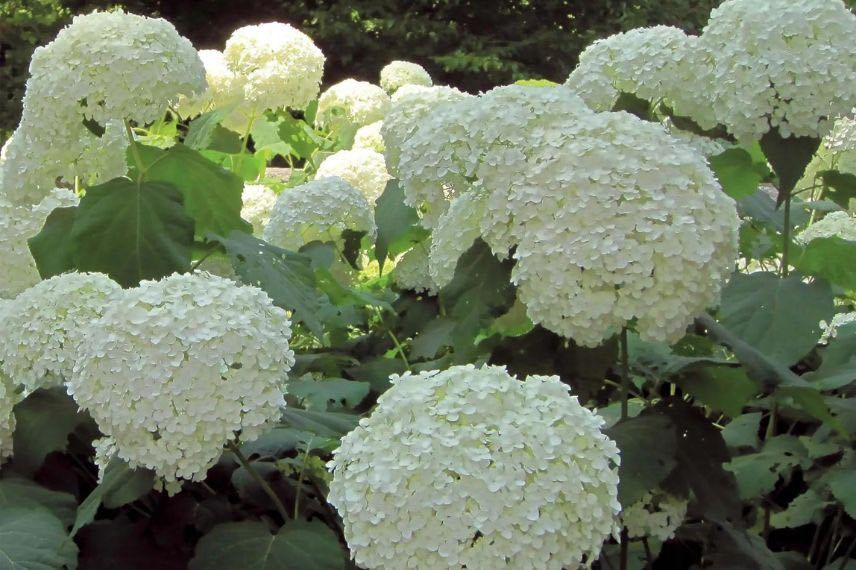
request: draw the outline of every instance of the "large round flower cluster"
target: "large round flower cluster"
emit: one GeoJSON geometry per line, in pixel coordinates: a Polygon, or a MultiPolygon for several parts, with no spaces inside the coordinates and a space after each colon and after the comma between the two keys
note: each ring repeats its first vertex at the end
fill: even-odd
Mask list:
{"type": "Polygon", "coordinates": [[[181,97],[175,109],[184,117],[192,117],[213,109],[221,109],[240,102],[243,98],[242,85],[233,71],[228,67],[223,53],[217,50],[200,50],[198,53],[206,71],[207,90],[198,96],[192,97],[181,97]]]}
{"type": "Polygon", "coordinates": [[[783,136],[825,136],[837,116],[847,114],[856,103],[853,78],[856,74],[856,17],[841,0],[727,0],[711,12],[710,21],[703,31],[700,42],[710,61],[710,76],[699,89],[708,93],[717,119],[739,140],[758,140],[773,127],[783,136]]]}
{"type": "Polygon", "coordinates": [[[682,524],[686,514],[688,501],[662,492],[648,492],[639,500],[621,512],[621,522],[627,529],[628,537],[632,539],[650,537],[665,541],[673,537],[676,529],[682,524]]]}
{"type": "Polygon", "coordinates": [[[795,237],[796,241],[803,244],[807,244],[813,240],[820,238],[838,237],[842,239],[856,242],[856,219],[847,212],[843,211],[837,211],[826,214],[823,218],[809,226],[795,237]]]}
{"type": "MultiPolygon", "coordinates": [[[[13,436],[16,425],[16,418],[14,412],[14,407],[19,399],[14,385],[11,380],[0,371],[0,464],[13,455],[13,436]]],[[[3,310],[0,306],[0,314],[3,310]]]]}
{"type": "Polygon", "coordinates": [[[242,194],[242,200],[243,204],[241,212],[242,218],[251,223],[253,227],[253,233],[257,236],[261,235],[270,218],[277,197],[276,193],[265,185],[257,184],[245,184],[242,194]]]}
{"type": "Polygon", "coordinates": [[[383,121],[375,121],[375,122],[359,128],[354,135],[353,149],[368,149],[373,150],[382,154],[385,152],[385,144],[381,132],[383,121]]]}
{"type": "Polygon", "coordinates": [[[360,191],[372,206],[384,191],[387,183],[391,177],[387,171],[384,156],[379,152],[368,149],[340,150],[326,158],[320,165],[316,174],[316,179],[335,177],[342,178],[360,191]]]}
{"type": "Polygon", "coordinates": [[[328,88],[319,98],[316,119],[316,123],[321,127],[331,130],[336,130],[345,127],[358,128],[383,119],[389,109],[390,103],[390,98],[384,90],[377,86],[368,82],[351,79],[346,79],[328,88]]]}
{"type": "Polygon", "coordinates": [[[434,109],[443,103],[449,102],[460,101],[471,96],[452,87],[442,86],[429,87],[416,85],[409,85],[401,88],[392,96],[390,108],[383,122],[381,133],[384,143],[387,168],[391,174],[397,175],[401,149],[404,144],[418,129],[422,124],[424,119],[430,115],[434,109]]]}
{"type": "Polygon", "coordinates": [[[430,86],[434,83],[427,71],[420,65],[412,62],[395,60],[390,63],[380,70],[380,86],[390,95],[394,94],[397,90],[406,85],[415,85],[430,86]]]}
{"type": "Polygon", "coordinates": [[[83,341],[83,332],[90,321],[100,316],[105,304],[121,290],[120,286],[105,275],[98,273],[66,273],[40,282],[18,295],[3,312],[0,327],[4,332],[0,337],[0,371],[24,386],[26,393],[41,387],[60,385],[71,378],[78,348],[83,341]]]}
{"type": "Polygon", "coordinates": [[[466,366],[391,377],[393,386],[379,398],[377,408],[344,438],[329,465],[333,473],[328,499],[343,517],[347,542],[358,565],[368,568],[451,568],[486,569],[500,567],[541,569],[571,567],[596,559],[604,540],[615,531],[615,518],[621,508],[617,499],[618,447],[601,432],[603,419],[581,406],[558,377],[530,376],[523,382],[509,375],[504,368],[466,366]]]}
{"type": "Polygon", "coordinates": [[[262,112],[267,109],[289,108],[302,109],[318,96],[325,58],[322,52],[307,35],[288,24],[275,22],[257,24],[236,29],[227,40],[223,54],[228,67],[237,77],[243,88],[243,97],[250,114],[262,112]]]}
{"type": "Polygon", "coordinates": [[[344,231],[365,232],[373,239],[376,234],[376,228],[373,210],[364,196],[345,180],[337,177],[331,177],[312,181],[297,187],[284,190],[278,197],[269,222],[263,232],[263,239],[276,246],[290,250],[295,250],[312,241],[331,241],[341,245],[343,241],[341,236],[344,231]]]}
{"type": "Polygon", "coordinates": [[[220,455],[224,445],[239,438],[243,443],[257,438],[273,422],[279,419],[284,402],[282,386],[295,359],[288,343],[291,335],[290,323],[285,311],[275,306],[262,290],[203,273],[174,275],[159,281],[144,281],[136,288],[124,291],[86,331],[87,341],[81,345],[69,389],[78,404],[90,413],[116,454],[132,466],[150,468],[168,485],[180,479],[201,480],[220,455]]]}
{"type": "Polygon", "coordinates": [[[75,206],[79,199],[69,190],[54,188],[37,206],[15,205],[5,202],[0,195],[0,249],[3,253],[0,257],[0,298],[10,298],[38,282],[40,278],[35,262],[30,252],[27,240],[35,236],[42,228],[48,216],[55,208],[75,206]]]}
{"type": "Polygon", "coordinates": [[[57,177],[108,178],[108,173],[80,167],[104,167],[104,153],[113,157],[105,162],[114,165],[124,158],[125,146],[119,142],[124,135],[123,119],[143,124],[159,119],[170,104],[176,103],[181,94],[190,95],[205,90],[205,70],[194,47],[165,20],[117,12],[99,12],[77,17],[49,45],[36,49],[31,62],[21,121],[7,152],[3,167],[4,187],[9,200],[18,203],[36,204],[53,188],[57,177]],[[108,131],[100,138],[83,124],[89,120],[108,131]]]}
{"type": "Polygon", "coordinates": [[[428,252],[431,244],[422,242],[416,245],[402,256],[396,263],[393,276],[395,284],[401,289],[411,290],[417,293],[423,293],[435,296],[438,290],[429,273],[428,260],[428,252]]]}

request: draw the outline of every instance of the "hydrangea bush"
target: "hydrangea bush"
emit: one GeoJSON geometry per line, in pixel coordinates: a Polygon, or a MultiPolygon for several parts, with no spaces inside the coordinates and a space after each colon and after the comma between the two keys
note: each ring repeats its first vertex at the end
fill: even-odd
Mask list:
{"type": "Polygon", "coordinates": [[[11,568],[68,569],[128,564],[153,568],[468,568],[826,568],[850,567],[854,541],[854,343],[856,339],[856,162],[852,127],[856,96],[856,16],[839,0],[724,0],[698,36],[667,26],[637,29],[593,42],[569,77],[521,81],[473,94],[435,83],[419,64],[397,60],[376,72],[377,85],[358,78],[324,81],[325,53],[289,22],[243,22],[224,45],[198,51],[166,21],[115,11],[82,15],[33,56],[21,123],[0,154],[0,557],[11,568]]]}

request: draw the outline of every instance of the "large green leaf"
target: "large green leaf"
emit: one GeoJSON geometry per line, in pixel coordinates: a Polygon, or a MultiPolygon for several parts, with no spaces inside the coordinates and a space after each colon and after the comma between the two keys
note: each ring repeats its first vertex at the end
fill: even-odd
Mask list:
{"type": "Polygon", "coordinates": [[[66,527],[70,526],[73,522],[77,506],[77,502],[74,496],[68,493],[51,490],[41,486],[31,480],[15,477],[0,480],[0,510],[18,507],[32,509],[45,508],[52,512],[66,527]]]}
{"type": "Polygon", "coordinates": [[[388,256],[394,256],[405,251],[428,235],[428,231],[421,226],[416,210],[404,203],[404,193],[397,180],[389,180],[383,193],[376,201],[375,218],[377,226],[377,237],[375,247],[376,257],[382,269],[388,256]]]}
{"type": "Polygon", "coordinates": [[[267,525],[261,522],[248,522],[227,523],[216,526],[197,543],[194,559],[190,561],[189,570],[221,570],[225,569],[256,570],[345,570],[345,555],[334,533],[319,521],[308,522],[297,519],[289,521],[275,534],[271,534],[267,525]]]}
{"type": "Polygon", "coordinates": [[[315,274],[308,256],[278,248],[243,232],[233,232],[226,237],[209,234],[209,239],[216,240],[225,248],[231,259],[237,273],[243,282],[259,287],[267,292],[273,301],[279,306],[293,311],[296,319],[301,321],[319,338],[323,336],[323,326],[318,314],[323,299],[316,288],[315,274]]]}
{"type": "Polygon", "coordinates": [[[222,108],[207,112],[193,119],[190,124],[184,140],[184,145],[191,149],[200,150],[216,147],[216,151],[236,153],[241,152],[241,142],[238,135],[220,127],[220,123],[230,112],[231,108],[222,108]],[[228,140],[228,144],[221,144],[228,140]]]}
{"type": "Polygon", "coordinates": [[[767,439],[761,451],[735,457],[726,464],[726,469],[735,474],[742,500],[748,500],[758,498],[772,491],[779,478],[788,475],[793,468],[797,466],[808,467],[811,463],[807,456],[806,450],[797,437],[786,435],[782,435],[767,439]]]}
{"type": "Polygon", "coordinates": [[[852,469],[835,469],[827,479],[827,483],[835,498],[840,501],[848,515],[852,518],[856,517],[856,472],[852,469]]]}
{"type": "Polygon", "coordinates": [[[35,508],[14,507],[0,509],[0,568],[7,570],[36,570],[67,569],[72,570],[77,567],[77,548],[74,542],[70,539],[62,522],[47,509],[35,508]]]}
{"type": "Polygon", "coordinates": [[[759,392],[759,384],[749,378],[743,368],[731,368],[717,367],[697,370],[687,374],[677,380],[678,385],[684,390],[706,406],[725,413],[730,417],[738,416],[749,400],[759,392]]]}
{"type": "Polygon", "coordinates": [[[207,159],[200,153],[182,144],[177,144],[166,150],[140,145],[136,145],[145,166],[144,181],[165,183],[173,186],[181,192],[185,209],[195,222],[196,237],[203,237],[209,232],[225,235],[234,230],[252,233],[252,228],[250,224],[241,219],[243,180],[238,176],[207,159]]]}
{"type": "Polygon", "coordinates": [[[829,285],[819,280],[807,285],[797,274],[783,279],[772,273],[754,273],[750,275],[736,274],[723,291],[720,312],[720,323],[738,337],[776,362],[785,366],[793,365],[803,357],[815,346],[821,335],[820,320],[829,320],[834,310],[833,295],[829,285]]]}
{"type": "Polygon", "coordinates": [[[155,279],[189,269],[195,222],[185,212],[181,193],[174,186],[160,182],[148,182],[138,183],[126,178],[116,178],[104,184],[88,188],[79,205],[71,234],[74,256],[74,265],[80,270],[106,273],[123,286],[134,286],[144,279],[155,279]]]}
{"type": "Polygon", "coordinates": [[[850,385],[856,381],[856,323],[849,323],[838,328],[835,337],[830,340],[828,346],[822,351],[823,361],[816,371],[805,374],[804,377],[813,385],[822,390],[836,390],[850,385]]]}
{"type": "Polygon", "coordinates": [[[58,208],[50,213],[41,231],[35,236],[28,240],[29,247],[38,269],[40,276],[45,279],[74,269],[72,242],[68,237],[72,230],[78,207],[68,207],[66,208],[58,208]]]}
{"type": "Polygon", "coordinates": [[[856,241],[845,240],[837,236],[812,239],[808,244],[801,248],[794,248],[793,265],[804,274],[820,277],[847,290],[856,291],[856,241]]]}
{"type": "Polygon", "coordinates": [[[287,393],[301,400],[306,410],[325,411],[329,409],[348,407],[352,408],[357,406],[367,395],[370,389],[369,383],[337,378],[327,378],[317,379],[310,376],[290,379],[286,387],[287,393]]]}
{"type": "Polygon", "coordinates": [[[763,177],[756,167],[751,155],[746,150],[739,148],[731,148],[709,159],[709,164],[716,175],[725,193],[736,200],[750,196],[756,191],[763,177]]]}
{"type": "Polygon", "coordinates": [[[825,195],[831,199],[843,208],[848,209],[850,200],[856,199],[856,175],[849,173],[843,173],[837,170],[828,170],[817,173],[827,187],[825,195]]]}
{"type": "Polygon", "coordinates": [[[94,520],[99,508],[103,504],[110,508],[116,508],[133,501],[148,493],[152,488],[153,474],[145,470],[138,471],[130,468],[128,464],[115,457],[108,465],[101,481],[79,506],[71,533],[73,537],[81,528],[94,520]]]}
{"type": "Polygon", "coordinates": [[[300,409],[293,407],[286,407],[282,413],[282,423],[299,430],[315,434],[324,437],[341,437],[353,430],[359,423],[360,416],[348,413],[332,412],[322,412],[300,409]]]}
{"type": "Polygon", "coordinates": [[[772,128],[760,139],[760,145],[772,168],[779,180],[779,193],[777,204],[783,203],[787,194],[791,192],[804,173],[806,168],[817,150],[821,139],[809,137],[782,137],[776,128],[772,128]]]}

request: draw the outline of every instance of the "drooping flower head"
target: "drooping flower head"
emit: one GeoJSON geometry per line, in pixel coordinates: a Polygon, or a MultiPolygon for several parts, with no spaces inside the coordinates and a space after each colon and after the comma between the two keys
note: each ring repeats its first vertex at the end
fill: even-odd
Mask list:
{"type": "Polygon", "coordinates": [[[331,130],[335,130],[345,127],[358,128],[380,120],[383,120],[390,106],[390,99],[384,90],[376,85],[363,81],[359,81],[352,79],[346,79],[326,89],[319,99],[316,123],[320,126],[331,130]]]}
{"type": "Polygon", "coordinates": [[[295,359],[289,345],[291,331],[288,317],[262,290],[203,273],[170,276],[160,281],[143,281],[138,288],[127,290],[106,308],[102,317],[92,322],[85,332],[87,341],[81,344],[69,389],[77,403],[91,415],[106,438],[102,455],[112,452],[132,466],[152,469],[171,489],[178,480],[202,480],[219,457],[227,441],[252,441],[279,419],[284,402],[282,386],[295,359]]]}
{"type": "Polygon", "coordinates": [[[387,170],[383,155],[376,151],[368,149],[354,149],[352,150],[341,150],[327,157],[320,165],[316,174],[316,179],[335,177],[342,178],[360,191],[369,203],[373,205],[377,198],[383,193],[387,183],[391,178],[387,170]]]}
{"type": "Polygon", "coordinates": [[[242,205],[241,217],[253,225],[253,233],[257,236],[261,236],[263,231],[269,220],[277,197],[276,193],[265,185],[257,184],[245,184],[242,194],[243,207],[242,205]]]}
{"type": "Polygon", "coordinates": [[[406,85],[413,85],[432,86],[433,82],[427,71],[420,65],[412,62],[395,60],[383,67],[380,73],[380,86],[390,95],[394,94],[397,90],[406,85]]]}
{"type": "Polygon", "coordinates": [[[108,301],[121,290],[120,286],[105,275],[98,273],[66,273],[41,281],[11,300],[2,315],[0,339],[0,375],[5,374],[24,386],[25,392],[32,392],[38,388],[60,385],[71,378],[79,345],[89,341],[84,339],[83,332],[92,320],[99,317],[108,301]]]}
{"type": "Polygon", "coordinates": [[[629,539],[652,537],[660,541],[666,541],[673,537],[675,532],[681,525],[686,515],[688,500],[670,495],[660,491],[648,492],[638,501],[622,511],[620,520],[627,529],[629,539]]]}
{"type": "Polygon", "coordinates": [[[264,240],[276,246],[293,251],[312,241],[332,242],[342,244],[342,233],[346,230],[366,233],[373,238],[376,234],[376,229],[373,210],[364,196],[349,183],[339,177],[330,177],[315,180],[302,185],[284,190],[278,197],[269,222],[263,232],[264,240]]]}
{"type": "Polygon", "coordinates": [[[557,377],[531,376],[520,382],[501,367],[466,366],[392,377],[393,386],[379,398],[377,408],[343,439],[329,466],[333,473],[328,499],[342,515],[346,539],[356,563],[364,568],[457,568],[486,569],[500,567],[539,569],[573,567],[596,560],[604,540],[615,531],[615,518],[620,508],[617,498],[617,446],[601,432],[603,419],[581,406],[557,377]]]}

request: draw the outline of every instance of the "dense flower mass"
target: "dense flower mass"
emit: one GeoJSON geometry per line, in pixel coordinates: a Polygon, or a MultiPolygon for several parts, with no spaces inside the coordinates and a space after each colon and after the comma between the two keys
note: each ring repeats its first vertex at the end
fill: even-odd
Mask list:
{"type": "Polygon", "coordinates": [[[227,65],[243,87],[243,96],[250,109],[249,113],[260,113],[268,109],[288,108],[302,109],[318,96],[325,58],[322,52],[307,35],[288,24],[275,22],[246,26],[235,30],[227,41],[223,53],[227,65]]]}
{"type": "Polygon", "coordinates": [[[254,440],[279,418],[284,401],[283,384],[295,359],[289,347],[291,332],[288,316],[262,290],[203,273],[171,276],[160,281],[143,281],[138,288],[127,290],[86,330],[87,341],[81,345],[69,390],[79,405],[90,413],[107,440],[106,447],[134,467],[150,468],[169,485],[181,479],[201,480],[219,457],[226,442],[254,440]]]}
{"type": "Polygon", "coordinates": [[[48,216],[55,208],[75,206],[79,199],[71,192],[64,189],[56,188],[36,206],[14,205],[4,202],[0,195],[0,250],[4,251],[0,258],[0,298],[11,298],[40,281],[40,276],[29,248],[27,240],[35,236],[42,228],[48,216]]]}
{"type": "Polygon", "coordinates": [[[688,501],[662,492],[647,492],[640,500],[621,512],[621,521],[627,529],[628,537],[632,539],[650,537],[665,541],[673,537],[675,531],[682,523],[686,515],[688,501]]]}
{"type": "Polygon", "coordinates": [[[397,261],[394,271],[394,282],[401,289],[411,290],[417,293],[425,293],[429,295],[437,294],[437,288],[429,273],[428,260],[428,252],[431,245],[423,242],[418,244],[412,249],[406,253],[397,261]]]}
{"type": "Polygon", "coordinates": [[[316,174],[316,179],[335,177],[342,178],[360,191],[369,203],[373,205],[378,197],[383,193],[387,183],[391,177],[387,171],[383,155],[373,150],[366,149],[341,150],[326,158],[320,165],[316,174]]]}
{"type": "Polygon", "coordinates": [[[271,213],[276,202],[277,197],[276,193],[265,185],[257,184],[245,184],[242,194],[242,200],[243,204],[241,212],[242,218],[251,223],[253,227],[253,233],[257,236],[261,235],[270,218],[271,213]]]}
{"type": "Polygon", "coordinates": [[[382,154],[385,152],[385,146],[381,132],[383,121],[378,121],[361,127],[355,132],[353,147],[355,149],[366,149],[373,150],[382,154]]]}
{"type": "Polygon", "coordinates": [[[486,203],[485,196],[475,192],[470,192],[455,198],[451,203],[448,210],[439,220],[437,227],[433,230],[428,264],[430,276],[437,287],[441,288],[451,282],[454,276],[459,258],[466,252],[481,235],[480,226],[485,214],[486,203]]]}
{"type": "Polygon", "coordinates": [[[124,147],[116,144],[123,131],[122,120],[131,120],[143,125],[160,118],[169,105],[176,103],[180,95],[195,95],[206,88],[204,66],[190,42],[178,34],[170,23],[162,19],[142,17],[117,11],[95,13],[76,17],[49,45],[36,49],[31,62],[21,121],[3,164],[5,192],[9,200],[18,203],[38,203],[54,186],[56,177],[81,175],[86,179],[97,174],[106,179],[104,171],[80,172],[74,164],[86,159],[87,149],[96,155],[104,152],[124,156],[124,147]],[[106,139],[90,132],[83,121],[90,121],[107,129],[106,139]]]}
{"type": "Polygon", "coordinates": [[[615,531],[615,517],[620,509],[617,499],[617,473],[618,451],[614,443],[601,433],[602,419],[579,404],[558,377],[532,376],[521,382],[499,367],[466,366],[392,377],[393,386],[379,398],[377,408],[343,439],[330,464],[333,474],[328,500],[343,516],[346,539],[357,564],[367,568],[550,568],[573,567],[596,558],[606,537],[615,531]]]}
{"type": "Polygon", "coordinates": [[[856,108],[854,108],[849,115],[840,117],[836,120],[832,130],[825,141],[825,146],[830,150],[834,152],[844,152],[856,150],[856,108]]]}
{"type": "Polygon", "coordinates": [[[856,219],[847,212],[843,211],[837,211],[829,213],[819,220],[798,234],[795,238],[796,241],[805,244],[810,242],[815,239],[822,238],[838,237],[845,240],[856,241],[856,219]]]}
{"type": "Polygon", "coordinates": [[[358,128],[384,119],[390,105],[390,99],[384,90],[377,86],[368,82],[351,79],[346,79],[328,88],[319,98],[316,122],[321,127],[333,130],[345,127],[358,128]]]}
{"type": "Polygon", "coordinates": [[[329,177],[315,180],[294,188],[284,190],[278,197],[269,222],[263,232],[264,240],[279,247],[290,250],[295,250],[312,241],[331,241],[338,244],[343,244],[341,236],[344,231],[365,232],[373,239],[376,234],[376,229],[373,210],[364,196],[349,183],[339,177],[329,177]]]}
{"type": "Polygon", "coordinates": [[[749,141],[759,139],[772,128],[777,128],[782,136],[803,136],[822,137],[828,132],[837,116],[847,114],[856,104],[856,89],[852,78],[856,75],[856,16],[839,0],[727,0],[714,10],[700,40],[711,64],[711,75],[703,90],[708,92],[717,119],[738,139],[749,141]]]}
{"type": "Polygon", "coordinates": [[[176,108],[183,117],[192,117],[213,109],[220,109],[243,101],[243,87],[235,74],[227,65],[223,53],[217,50],[200,50],[198,53],[206,72],[207,89],[202,93],[194,97],[181,97],[176,108]]]}
{"type": "Polygon", "coordinates": [[[380,86],[390,95],[394,94],[397,90],[406,85],[415,85],[430,86],[434,83],[427,71],[420,65],[412,62],[404,61],[393,61],[381,70],[380,75],[380,86]]]}
{"type": "Polygon", "coordinates": [[[8,302],[8,308],[2,312],[0,343],[0,371],[24,386],[26,393],[41,387],[60,385],[71,377],[78,347],[84,342],[83,331],[92,320],[100,316],[104,306],[112,296],[121,290],[119,285],[103,274],[97,273],[65,273],[40,282],[20,294],[13,300],[8,302]]]}

